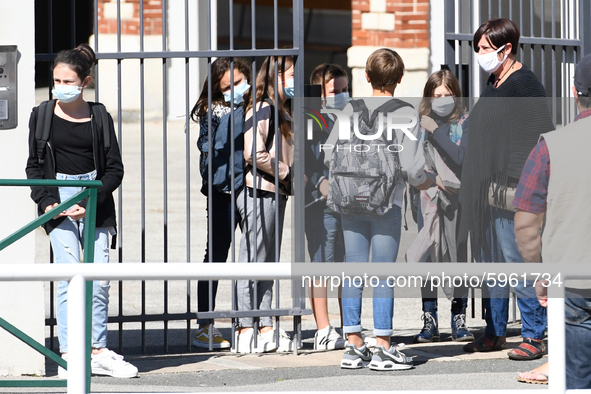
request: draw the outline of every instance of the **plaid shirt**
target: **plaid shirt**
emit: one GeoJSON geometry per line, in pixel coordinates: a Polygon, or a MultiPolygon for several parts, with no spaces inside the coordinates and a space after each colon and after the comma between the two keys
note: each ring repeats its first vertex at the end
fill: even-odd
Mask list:
{"type": "MultiPolygon", "coordinates": [[[[546,202],[550,172],[550,161],[549,154],[546,142],[542,139],[535,147],[530,154],[523,169],[517,189],[513,205],[520,210],[533,213],[542,213],[546,211],[546,202]]],[[[580,113],[575,119],[575,121],[591,116],[591,109],[580,113]]]]}

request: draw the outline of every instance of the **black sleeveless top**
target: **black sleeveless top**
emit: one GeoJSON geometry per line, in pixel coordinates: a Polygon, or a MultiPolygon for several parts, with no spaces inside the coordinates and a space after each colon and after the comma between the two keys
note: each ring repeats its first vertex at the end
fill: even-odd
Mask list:
{"type": "Polygon", "coordinates": [[[56,172],[72,175],[83,174],[93,171],[95,167],[93,151],[93,141],[92,136],[91,121],[81,123],[68,121],[54,114],[52,121],[52,132],[51,136],[52,146],[56,161],[56,172]]]}

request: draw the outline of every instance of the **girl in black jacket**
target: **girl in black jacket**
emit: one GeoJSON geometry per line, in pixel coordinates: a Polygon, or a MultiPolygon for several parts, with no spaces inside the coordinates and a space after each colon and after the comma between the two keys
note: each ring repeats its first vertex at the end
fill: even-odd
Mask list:
{"type": "MultiPolygon", "coordinates": [[[[93,50],[85,43],[74,49],[60,52],[54,62],[53,76],[54,88],[52,92],[56,99],[44,103],[33,109],[30,120],[29,149],[26,171],[28,179],[49,179],[100,180],[104,185],[97,190],[97,204],[94,263],[109,263],[109,235],[114,236],[116,224],[115,207],[112,193],[121,183],[123,176],[123,166],[111,116],[107,114],[102,104],[83,101],[82,91],[92,82],[91,72],[96,58],[93,50]],[[44,146],[37,146],[42,142],[36,136],[36,126],[39,121],[50,122],[50,134],[44,146]],[[46,117],[41,111],[52,115],[46,117]]],[[[123,378],[136,377],[138,371],[136,367],[124,361],[122,357],[107,348],[109,281],[94,281],[93,288],[92,330],[93,334],[91,365],[92,373],[123,378]]],[[[84,243],[84,223],[86,211],[85,199],[60,213],[44,226],[50,238],[57,264],[80,263],[81,247],[84,243]]],[[[78,187],[32,187],[31,197],[38,206],[39,214],[43,214],[80,191],[78,187]]],[[[62,356],[67,359],[68,348],[67,339],[67,281],[61,281],[58,286],[57,301],[58,334],[62,356]]],[[[66,378],[66,371],[60,367],[58,372],[59,378],[66,378]]]]}

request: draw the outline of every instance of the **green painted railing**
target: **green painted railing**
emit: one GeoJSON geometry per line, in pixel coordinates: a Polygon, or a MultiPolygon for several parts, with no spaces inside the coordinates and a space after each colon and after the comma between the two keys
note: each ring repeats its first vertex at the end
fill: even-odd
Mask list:
{"type": "MultiPolygon", "coordinates": [[[[88,197],[88,202],[86,206],[83,262],[88,263],[94,262],[94,236],[96,225],[96,215],[97,189],[102,186],[102,181],[76,180],[33,180],[11,179],[0,179],[0,186],[27,186],[32,187],[39,186],[62,187],[82,187],[86,188],[42,215],[7,237],[0,241],[0,251],[44,224],[73,205],[88,197]]],[[[29,346],[57,364],[67,370],[67,362],[57,354],[39,343],[19,329],[0,317],[0,326],[8,332],[29,346]]],[[[86,291],[86,342],[87,346],[86,369],[86,391],[90,393],[90,377],[91,373],[90,364],[90,358],[92,347],[92,297],[93,289],[92,282],[87,282],[86,291]]],[[[0,387],[67,387],[67,381],[50,379],[36,379],[32,380],[0,380],[0,387]]]]}

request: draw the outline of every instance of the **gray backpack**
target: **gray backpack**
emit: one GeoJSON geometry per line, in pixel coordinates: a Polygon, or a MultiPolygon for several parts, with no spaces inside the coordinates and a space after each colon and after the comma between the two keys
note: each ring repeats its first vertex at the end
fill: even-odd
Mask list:
{"type": "Polygon", "coordinates": [[[370,114],[363,100],[354,100],[350,102],[355,113],[350,119],[351,127],[350,140],[339,140],[335,145],[330,166],[327,206],[334,211],[342,214],[353,215],[365,214],[374,215],[383,215],[392,208],[394,201],[394,190],[402,176],[402,172],[398,152],[385,148],[397,141],[388,141],[384,133],[371,141],[363,140],[353,133],[354,121],[358,120],[357,126],[360,134],[367,135],[375,135],[379,127],[379,112],[383,113],[383,130],[385,130],[387,113],[393,112],[403,107],[412,105],[397,99],[392,99],[375,110],[370,114]]]}

